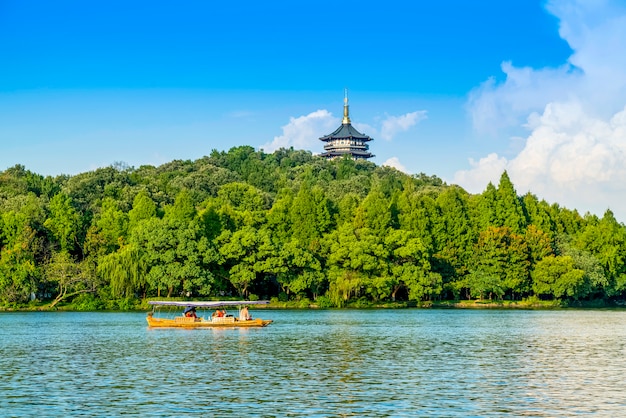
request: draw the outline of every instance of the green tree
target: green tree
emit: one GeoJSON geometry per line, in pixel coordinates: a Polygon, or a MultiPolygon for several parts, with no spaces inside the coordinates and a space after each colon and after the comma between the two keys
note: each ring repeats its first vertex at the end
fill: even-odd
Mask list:
{"type": "Polygon", "coordinates": [[[585,291],[587,287],[585,284],[584,271],[575,268],[573,259],[569,256],[548,256],[538,262],[533,272],[533,289],[536,294],[544,297],[549,296],[560,298],[565,296],[577,299],[585,296],[585,291]]]}
{"type": "Polygon", "coordinates": [[[380,278],[384,276],[388,268],[386,262],[387,254],[382,237],[372,233],[368,228],[355,229],[353,225],[345,224],[328,235],[325,244],[329,248],[325,251],[328,255],[327,261],[328,265],[329,289],[330,298],[337,306],[341,306],[351,298],[367,293],[371,295],[375,300],[389,297],[391,289],[387,286],[381,286],[380,278]]]}
{"type": "Polygon", "coordinates": [[[195,294],[206,295],[210,294],[214,280],[212,270],[219,263],[219,255],[217,250],[202,232],[200,221],[191,202],[189,194],[185,190],[177,196],[174,204],[165,208],[165,214],[163,218],[154,217],[140,222],[133,229],[130,238],[130,242],[145,258],[148,271],[146,279],[150,287],[157,290],[159,296],[161,291],[166,289],[168,298],[175,292],[187,294],[195,294]]]}
{"type": "Polygon", "coordinates": [[[469,202],[467,193],[457,186],[452,186],[442,191],[437,198],[437,203],[441,217],[441,222],[444,227],[437,230],[438,235],[435,241],[439,243],[437,252],[434,256],[438,272],[446,273],[445,283],[453,282],[466,275],[472,252],[472,246],[476,239],[470,217],[469,202]]]}
{"type": "Polygon", "coordinates": [[[621,225],[616,221],[612,212],[607,210],[601,220],[596,224],[588,225],[580,235],[575,246],[586,250],[598,260],[604,269],[608,282],[605,287],[606,296],[622,295],[626,290],[626,228],[623,224],[621,225]]]}
{"type": "Polygon", "coordinates": [[[103,244],[108,252],[114,251],[122,245],[128,233],[128,215],[120,209],[117,201],[112,198],[106,197],[102,203],[102,209],[99,216],[95,219],[95,225],[97,229],[101,234],[104,240],[103,244]]]}
{"type": "Polygon", "coordinates": [[[401,230],[392,230],[385,238],[385,244],[389,252],[389,270],[388,274],[389,284],[392,288],[391,292],[391,299],[395,300],[397,292],[403,287],[407,287],[409,299],[418,301],[431,299],[438,296],[442,289],[442,279],[440,274],[431,271],[427,249],[421,241],[413,232],[401,230]]]}
{"type": "Polygon", "coordinates": [[[60,302],[68,300],[77,295],[87,293],[95,293],[100,285],[96,275],[94,266],[91,262],[87,260],[77,263],[67,251],[60,251],[53,254],[49,262],[45,265],[44,270],[45,279],[56,287],[57,295],[48,307],[53,308],[60,302]]]}
{"type": "Polygon", "coordinates": [[[516,295],[527,294],[530,290],[528,249],[522,236],[512,233],[508,227],[490,227],[481,233],[475,246],[470,271],[470,278],[469,282],[473,293],[483,295],[487,293],[494,294],[498,297],[502,297],[507,291],[514,299],[516,295]]]}
{"type": "Polygon", "coordinates": [[[505,170],[501,176],[497,191],[496,207],[495,208],[496,226],[504,226],[508,227],[516,234],[521,234],[525,230],[526,222],[521,202],[506,171],[505,170]]]}
{"type": "Polygon", "coordinates": [[[311,189],[305,181],[301,187],[290,208],[289,212],[291,225],[296,225],[292,229],[292,236],[297,239],[306,242],[320,239],[323,233],[327,231],[331,224],[330,204],[323,191],[320,187],[316,186],[311,189]]]}
{"type": "Polygon", "coordinates": [[[223,231],[217,240],[222,261],[227,267],[229,281],[241,296],[248,297],[250,289],[257,279],[257,275],[272,271],[272,266],[268,266],[266,262],[269,257],[274,255],[275,251],[272,244],[266,229],[257,230],[251,226],[246,226],[234,232],[227,230],[223,231]]]}
{"type": "Polygon", "coordinates": [[[82,215],[73,207],[71,198],[63,193],[59,193],[51,199],[49,206],[50,214],[44,223],[44,225],[52,234],[58,243],[61,251],[72,253],[77,247],[79,243],[79,236],[82,224],[82,215]]]}
{"type": "Polygon", "coordinates": [[[39,271],[35,264],[32,254],[18,246],[11,249],[3,248],[0,252],[0,300],[4,303],[20,303],[27,302],[31,296],[37,289],[37,285],[39,277],[39,271]]]}
{"type": "Polygon", "coordinates": [[[542,231],[551,238],[555,229],[554,223],[551,217],[549,204],[545,200],[539,201],[536,196],[528,192],[522,199],[522,205],[529,225],[534,225],[538,230],[542,231]]]}
{"type": "Polygon", "coordinates": [[[321,293],[324,288],[326,279],[322,271],[322,265],[315,252],[308,245],[304,245],[295,238],[285,243],[278,248],[277,258],[268,271],[276,275],[277,280],[281,287],[282,291],[288,295],[309,294],[315,299],[321,293]]]}
{"type": "Polygon", "coordinates": [[[145,191],[140,191],[135,197],[133,201],[132,209],[128,212],[129,228],[131,229],[137,225],[140,221],[145,220],[151,219],[157,215],[157,207],[155,203],[149,196],[145,191]]]}
{"type": "Polygon", "coordinates": [[[498,210],[497,206],[498,192],[494,185],[490,181],[482,194],[473,196],[471,200],[472,206],[473,217],[476,221],[475,224],[477,228],[477,231],[483,231],[492,226],[501,226],[498,222],[498,210]]]}
{"type": "Polygon", "coordinates": [[[40,283],[40,274],[39,262],[44,258],[46,250],[45,237],[42,224],[46,218],[42,201],[31,193],[24,195],[19,195],[0,201],[0,301],[7,303],[22,303],[27,301],[33,294],[38,292],[40,283]]]}
{"type": "Polygon", "coordinates": [[[116,252],[108,254],[100,259],[98,264],[97,271],[110,285],[113,296],[124,297],[129,297],[140,291],[145,298],[147,287],[147,275],[149,271],[146,256],[136,243],[124,245],[116,252]]]}

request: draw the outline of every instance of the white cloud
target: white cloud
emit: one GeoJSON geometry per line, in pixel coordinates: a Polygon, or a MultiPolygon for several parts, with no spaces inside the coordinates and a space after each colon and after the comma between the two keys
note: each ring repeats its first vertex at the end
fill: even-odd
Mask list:
{"type": "Polygon", "coordinates": [[[301,116],[296,118],[291,117],[289,123],[282,127],[283,135],[274,137],[273,142],[260,146],[265,152],[271,153],[280,148],[286,148],[305,149],[317,153],[323,148],[318,138],[328,134],[338,127],[340,122],[338,118],[333,117],[331,113],[326,110],[318,110],[305,116],[301,116]]]}
{"type": "Polygon", "coordinates": [[[507,170],[519,193],[529,191],[549,201],[584,212],[589,211],[600,215],[609,207],[621,222],[626,222],[626,56],[622,51],[626,50],[626,8],[610,1],[578,0],[553,0],[546,6],[560,21],[560,34],[569,44],[573,51],[567,62],[558,68],[535,69],[514,67],[511,63],[503,63],[502,68],[507,80],[499,84],[490,79],[471,93],[468,104],[475,128],[480,132],[524,125],[530,131],[520,152],[507,158],[493,153],[477,162],[470,161],[472,169],[456,173],[455,181],[474,193],[481,183],[482,191],[489,180],[497,184],[503,169],[507,170]]]}
{"type": "Polygon", "coordinates": [[[426,112],[422,110],[409,113],[399,116],[388,116],[382,123],[380,134],[381,139],[389,141],[398,133],[406,131],[419,122],[427,117],[426,112]]]}
{"type": "Polygon", "coordinates": [[[474,193],[481,192],[489,181],[497,185],[500,175],[506,170],[519,193],[531,192],[550,201],[565,206],[602,215],[605,210],[611,208],[621,222],[626,221],[626,120],[626,108],[614,115],[608,122],[585,115],[581,107],[571,103],[550,103],[539,118],[537,125],[527,140],[525,148],[510,161],[493,153],[477,162],[471,162],[472,170],[456,172],[455,181],[474,193]]]}
{"type": "Polygon", "coordinates": [[[491,182],[497,185],[499,178],[507,166],[507,162],[505,158],[499,156],[495,153],[491,153],[486,157],[482,158],[477,161],[470,159],[471,170],[461,171],[455,172],[454,182],[462,186],[468,191],[472,193],[478,193],[482,192],[487,184],[491,182]]]}
{"type": "Polygon", "coordinates": [[[504,128],[512,126],[518,126],[528,117],[529,113],[539,111],[551,100],[566,100],[571,94],[571,87],[579,82],[581,75],[578,70],[569,65],[564,65],[556,69],[548,69],[534,70],[528,67],[522,68],[514,67],[509,61],[501,64],[501,71],[507,76],[505,82],[498,85],[492,77],[477,88],[470,92],[468,106],[475,129],[481,133],[495,134],[504,128]]]}
{"type": "Polygon", "coordinates": [[[410,174],[406,167],[401,163],[398,157],[392,157],[388,159],[381,165],[392,167],[400,171],[405,173],[410,174]]]}

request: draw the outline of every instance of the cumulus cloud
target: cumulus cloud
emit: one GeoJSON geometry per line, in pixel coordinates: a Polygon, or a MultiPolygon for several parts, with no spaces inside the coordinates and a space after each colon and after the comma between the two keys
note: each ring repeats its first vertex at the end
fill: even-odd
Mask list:
{"type": "Polygon", "coordinates": [[[468,191],[472,193],[479,193],[483,191],[486,185],[490,182],[497,184],[497,181],[503,172],[507,167],[507,162],[506,158],[500,157],[495,153],[491,153],[486,157],[482,158],[477,161],[470,159],[471,170],[458,171],[455,175],[454,182],[463,186],[468,191]]]}
{"type": "Polygon", "coordinates": [[[271,153],[280,148],[288,148],[303,149],[318,152],[321,148],[319,137],[326,135],[336,129],[341,120],[334,117],[331,113],[326,110],[318,110],[304,116],[296,117],[291,117],[289,123],[282,127],[282,135],[274,137],[273,141],[260,147],[266,152],[271,153]]]}
{"type": "Polygon", "coordinates": [[[409,113],[399,116],[388,116],[382,123],[380,134],[381,139],[389,141],[398,133],[406,131],[416,124],[420,121],[426,118],[426,111],[421,110],[409,113]]]}
{"type": "Polygon", "coordinates": [[[455,181],[475,193],[482,183],[482,190],[489,180],[497,184],[502,171],[506,169],[519,192],[530,191],[542,198],[582,212],[590,211],[600,215],[609,207],[621,222],[626,222],[626,127],[626,54],[620,53],[626,49],[626,8],[610,1],[577,0],[573,1],[555,0],[548,3],[547,10],[555,15],[560,21],[559,33],[569,44],[573,51],[567,62],[557,68],[518,68],[507,62],[501,65],[507,80],[499,84],[492,80],[485,82],[470,94],[468,106],[475,128],[480,132],[524,124],[529,133],[520,152],[507,158],[494,153],[475,161],[470,161],[471,169],[455,173],[455,181]]]}
{"type": "Polygon", "coordinates": [[[405,173],[410,174],[406,167],[401,163],[398,157],[392,157],[388,159],[381,165],[392,167],[400,171],[405,173]]]}
{"type": "Polygon", "coordinates": [[[501,71],[507,76],[504,84],[497,84],[493,78],[486,81],[480,86],[472,91],[469,96],[468,105],[474,127],[479,133],[486,133],[494,135],[504,128],[520,125],[524,122],[530,113],[540,111],[549,102],[553,100],[567,100],[571,95],[571,89],[574,84],[578,84],[582,76],[580,71],[568,64],[555,69],[546,69],[534,70],[528,67],[520,68],[514,67],[511,62],[505,62],[501,64],[501,71]]]}

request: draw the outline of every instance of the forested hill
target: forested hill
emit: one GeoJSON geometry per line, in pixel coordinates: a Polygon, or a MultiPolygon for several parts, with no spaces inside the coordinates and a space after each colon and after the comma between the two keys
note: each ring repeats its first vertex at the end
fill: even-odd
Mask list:
{"type": "Polygon", "coordinates": [[[313,301],[320,306],[341,306],[354,301],[418,301],[479,298],[502,299],[623,299],[626,294],[626,229],[608,210],[601,219],[544,202],[531,194],[519,196],[505,171],[497,185],[489,184],[482,194],[471,195],[458,186],[444,184],[439,178],[422,174],[410,176],[391,168],[348,159],[328,161],[304,151],[282,149],[269,155],[245,145],[193,161],[173,161],[160,167],[146,166],[131,168],[120,164],[73,176],[43,177],[18,165],[0,173],[0,304],[7,307],[46,302],[49,306],[68,303],[85,308],[119,308],[145,297],[237,297],[313,301]]]}

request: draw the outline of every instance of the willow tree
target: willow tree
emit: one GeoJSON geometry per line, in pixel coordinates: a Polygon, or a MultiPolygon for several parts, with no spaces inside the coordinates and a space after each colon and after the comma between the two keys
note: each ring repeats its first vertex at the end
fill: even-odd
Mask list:
{"type": "Polygon", "coordinates": [[[145,299],[147,284],[148,263],[145,254],[136,243],[123,245],[118,251],[109,254],[103,257],[99,261],[97,271],[110,285],[112,294],[119,297],[129,297],[140,291],[145,299]]]}

